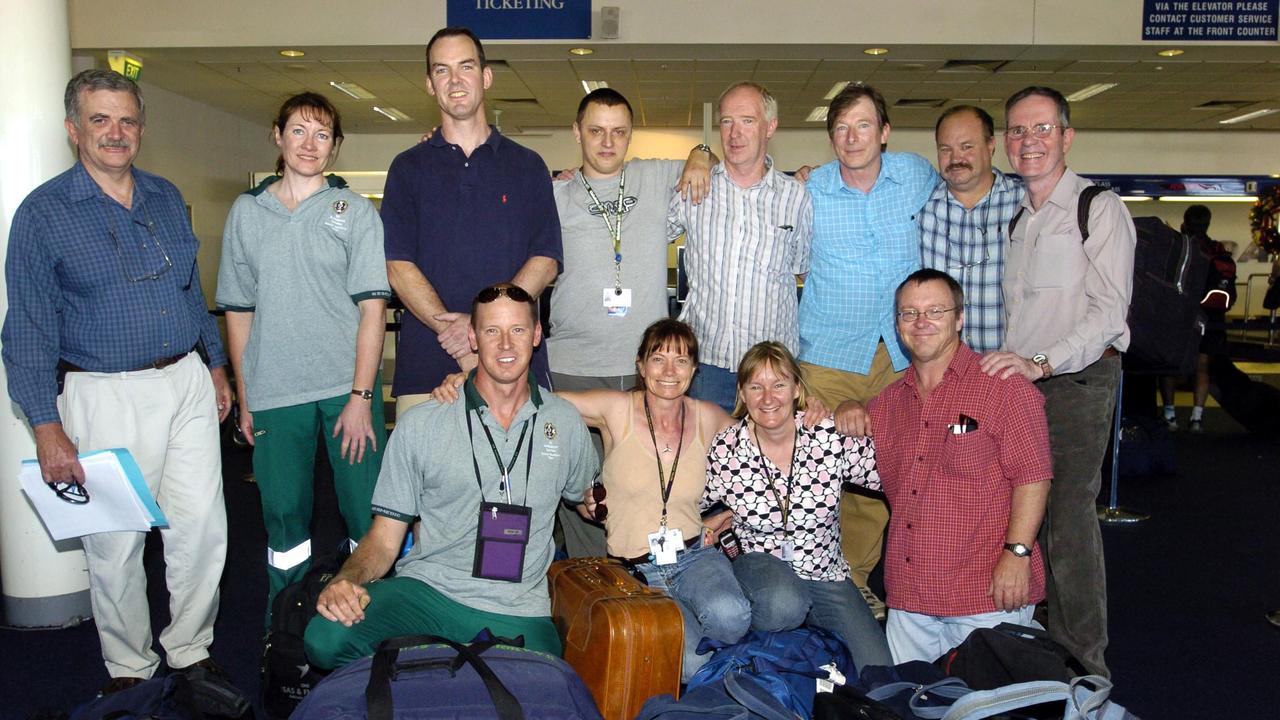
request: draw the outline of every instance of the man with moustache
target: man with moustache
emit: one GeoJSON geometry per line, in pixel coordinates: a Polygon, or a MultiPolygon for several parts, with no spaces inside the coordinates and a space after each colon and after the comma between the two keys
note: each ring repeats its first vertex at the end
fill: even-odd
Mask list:
{"type": "MultiPolygon", "coordinates": [[[[245,703],[210,658],[227,542],[218,426],[230,410],[231,392],[225,370],[227,360],[214,317],[209,315],[196,261],[198,246],[183,198],[173,183],[134,167],[145,128],[145,105],[140,88],[130,79],[108,70],[85,70],[71,79],[65,90],[66,129],[79,157],[75,166],[31,192],[14,215],[5,267],[9,305],[1,336],[10,397],[21,407],[33,430],[39,467],[46,484],[74,493],[86,478],[77,454],[116,448],[128,449],[170,523],[161,530],[171,619],[159,637],[168,667],[189,676],[200,694],[202,683],[220,684],[222,697],[245,703]]],[[[153,644],[143,549],[146,532],[112,532],[83,536],[94,619],[110,679],[101,694],[123,691],[153,676],[161,663],[153,644]]]]}
{"type": "MultiPolygon", "coordinates": [[[[409,312],[403,320],[393,386],[398,415],[419,402],[451,372],[474,369],[476,360],[467,342],[469,320],[465,308],[478,289],[502,281],[512,281],[536,298],[561,269],[561,234],[547,169],[539,155],[509,140],[487,123],[483,101],[493,77],[479,39],[468,28],[448,27],[438,31],[427,45],[427,92],[436,99],[442,114],[440,128],[430,139],[398,155],[388,172],[382,210],[389,282],[409,312]]],[[[540,382],[548,383],[546,354],[539,349],[533,356],[533,371],[540,382]]]]}
{"type": "Polygon", "coordinates": [[[1092,674],[1109,675],[1104,656],[1107,643],[1106,585],[1103,546],[1095,506],[1101,482],[1100,467],[1109,439],[1123,352],[1131,340],[1126,318],[1131,297],[1135,231],[1128,211],[1113,192],[1101,192],[1090,205],[1087,240],[1082,238],[1076,213],[1080,193],[1091,184],[1066,167],[1066,157],[1074,138],[1067,100],[1055,89],[1031,86],[1013,94],[1006,103],[1005,147],[1012,167],[1022,176],[1027,189],[1010,236],[1004,280],[1006,333],[1003,350],[983,357],[982,371],[1002,379],[1020,375],[1036,383],[1045,398],[1054,472],[1044,533],[1050,578],[1047,588],[1048,632],[1078,658],[1092,674]]]}
{"type": "MultiPolygon", "coordinates": [[[[601,87],[582,98],[572,130],[581,148],[582,166],[574,176],[555,182],[553,187],[563,239],[564,271],[557,279],[551,301],[551,333],[547,340],[553,389],[576,391],[599,389],[630,390],[635,384],[635,350],[647,325],[668,315],[667,272],[669,239],[666,230],[666,213],[671,200],[684,188],[696,204],[705,193],[711,165],[717,160],[706,145],[695,146],[687,160],[625,160],[632,135],[633,115],[627,99],[615,90],[601,87]]],[[[567,552],[572,558],[606,555],[604,528],[583,519],[572,507],[562,506],[558,512],[567,552]]],[[[596,433],[591,435],[601,458],[604,450],[596,433]]]]}
{"type": "Polygon", "coordinates": [[[916,660],[931,662],[962,642],[972,630],[1007,623],[1030,625],[1035,603],[1044,597],[1044,563],[1035,539],[1044,513],[1052,469],[1042,395],[1021,375],[999,380],[982,373],[979,366],[980,356],[959,340],[965,320],[963,290],[953,277],[937,269],[923,269],[913,273],[898,287],[895,308],[900,337],[911,354],[911,364],[904,377],[886,388],[869,406],[876,433],[876,459],[892,512],[884,572],[889,609],[886,635],[895,664],[916,660]]]}
{"type": "MultiPolygon", "coordinates": [[[[833,98],[827,113],[827,129],[836,159],[814,170],[807,180],[815,209],[811,269],[799,308],[800,359],[807,384],[825,405],[836,408],[837,428],[859,436],[868,431],[864,406],[904,371],[908,361],[898,341],[892,308],[895,287],[920,264],[920,237],[916,216],[936,186],[938,176],[927,160],[915,154],[884,152],[891,130],[884,97],[872,87],[851,84],[833,98]]],[[[884,617],[884,605],[866,586],[869,574],[879,562],[888,512],[883,500],[847,492],[841,504],[842,546],[854,580],[878,617],[884,617]]]]}
{"type": "Polygon", "coordinates": [[[925,267],[943,271],[956,278],[963,289],[965,298],[963,337],[966,346],[981,354],[998,350],[1003,342],[1004,310],[1002,285],[1007,229],[1024,196],[1022,183],[991,166],[995,147],[993,119],[984,109],[968,105],[959,105],[946,109],[935,125],[937,162],[942,178],[919,214],[921,263],[925,267]]]}
{"type": "Polygon", "coordinates": [[[702,360],[689,391],[693,397],[717,403],[731,413],[737,393],[735,368],[744,353],[759,341],[776,340],[795,352],[799,344],[796,281],[808,272],[814,208],[804,184],[777,170],[766,149],[777,128],[777,101],[763,86],[749,82],[734,83],[722,93],[717,103],[724,160],[711,173],[711,192],[699,206],[690,200],[673,196],[668,215],[668,234],[673,238],[686,233],[685,267],[690,289],[680,318],[697,332],[702,360]]]}

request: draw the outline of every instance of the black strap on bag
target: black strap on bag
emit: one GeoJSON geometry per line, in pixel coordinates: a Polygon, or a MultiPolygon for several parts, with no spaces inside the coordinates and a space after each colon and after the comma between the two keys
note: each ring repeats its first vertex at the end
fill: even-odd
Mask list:
{"type": "Polygon", "coordinates": [[[465,662],[473,667],[484,684],[494,704],[499,720],[524,720],[524,715],[517,699],[504,685],[479,654],[500,641],[496,638],[466,645],[441,637],[429,635],[410,635],[390,639],[381,643],[373,656],[365,695],[369,720],[393,720],[394,714],[391,684],[401,672],[411,672],[424,669],[447,669],[452,676],[465,662]],[[430,644],[446,645],[458,652],[455,658],[426,658],[400,662],[398,658],[400,650],[430,644]]]}
{"type": "MultiPolygon", "coordinates": [[[[1093,185],[1083,188],[1079,196],[1077,206],[1077,223],[1082,239],[1082,243],[1089,239],[1089,229],[1088,222],[1091,205],[1095,197],[1108,189],[1101,186],[1093,185]]],[[[1010,220],[1006,237],[1011,237],[1016,226],[1025,211],[1025,207],[1019,207],[1018,211],[1010,220]]]]}

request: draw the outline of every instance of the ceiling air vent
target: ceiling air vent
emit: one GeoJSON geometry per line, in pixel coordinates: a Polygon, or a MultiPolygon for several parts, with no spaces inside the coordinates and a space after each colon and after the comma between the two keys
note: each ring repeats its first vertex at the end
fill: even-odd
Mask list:
{"type": "Polygon", "coordinates": [[[938,72],[979,72],[992,73],[996,72],[1009,61],[1004,60],[947,60],[938,72]]]}
{"type": "Polygon", "coordinates": [[[934,99],[930,98],[902,98],[893,103],[893,107],[898,108],[939,108],[943,106],[947,103],[947,99],[943,98],[934,99]]]}
{"type": "Polygon", "coordinates": [[[1256,101],[1230,100],[1213,100],[1192,107],[1191,110],[1217,111],[1233,110],[1245,107],[1254,104],[1256,101]]]}

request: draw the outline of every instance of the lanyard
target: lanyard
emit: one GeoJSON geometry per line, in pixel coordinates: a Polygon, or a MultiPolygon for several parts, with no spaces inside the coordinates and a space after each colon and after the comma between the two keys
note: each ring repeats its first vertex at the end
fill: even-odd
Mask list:
{"type": "Polygon", "coordinates": [[[623,208],[625,181],[625,165],[619,177],[618,197],[615,207],[615,220],[610,219],[607,207],[600,201],[595,192],[587,180],[584,172],[580,171],[578,175],[585,190],[595,205],[600,208],[600,214],[604,221],[611,237],[614,254],[615,270],[615,295],[621,295],[622,288],[620,277],[621,259],[621,226],[623,214],[623,208]]]}
{"type": "MultiPolygon", "coordinates": [[[[500,491],[504,494],[505,502],[511,504],[510,472],[516,461],[531,422],[536,423],[537,412],[532,418],[523,423],[517,446],[512,454],[510,462],[506,464],[505,469],[493,438],[487,426],[482,422],[481,424],[499,470],[502,474],[500,485],[500,491]]],[[[481,493],[482,503],[484,500],[484,495],[478,463],[475,456],[471,417],[471,412],[466,413],[467,426],[476,481],[481,493]]],[[[526,461],[526,482],[524,502],[527,502],[528,489],[532,450],[534,441],[530,438],[526,461]]]]}
{"type": "Polygon", "coordinates": [[[783,526],[782,530],[784,537],[787,533],[791,508],[791,491],[799,440],[799,428],[795,430],[791,459],[785,483],[785,497],[779,494],[774,476],[770,471],[759,437],[758,427],[753,430],[762,468],[770,491],[782,514],[783,526]]]}
{"type": "Polygon", "coordinates": [[[683,398],[680,399],[680,436],[676,453],[671,466],[669,480],[664,476],[661,458],[661,453],[657,448],[655,432],[646,391],[644,395],[644,406],[649,432],[655,448],[655,458],[657,463],[660,495],[662,502],[662,513],[659,527],[664,531],[667,526],[667,505],[673,486],[683,445],[683,439],[685,427],[685,406],[683,398]]]}

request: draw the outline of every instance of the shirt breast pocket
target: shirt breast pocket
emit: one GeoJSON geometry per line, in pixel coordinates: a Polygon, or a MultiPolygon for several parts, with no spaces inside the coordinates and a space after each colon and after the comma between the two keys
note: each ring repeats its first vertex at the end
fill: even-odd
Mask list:
{"type": "Polygon", "coordinates": [[[1031,260],[1029,264],[1027,281],[1031,287],[1048,289],[1065,287],[1073,281],[1083,277],[1083,266],[1087,260],[1079,236],[1069,235],[1041,235],[1032,251],[1031,260]]]}
{"type": "Polygon", "coordinates": [[[982,428],[961,434],[948,434],[943,446],[941,461],[941,467],[948,476],[976,480],[987,476],[998,463],[995,441],[982,428]]]}

